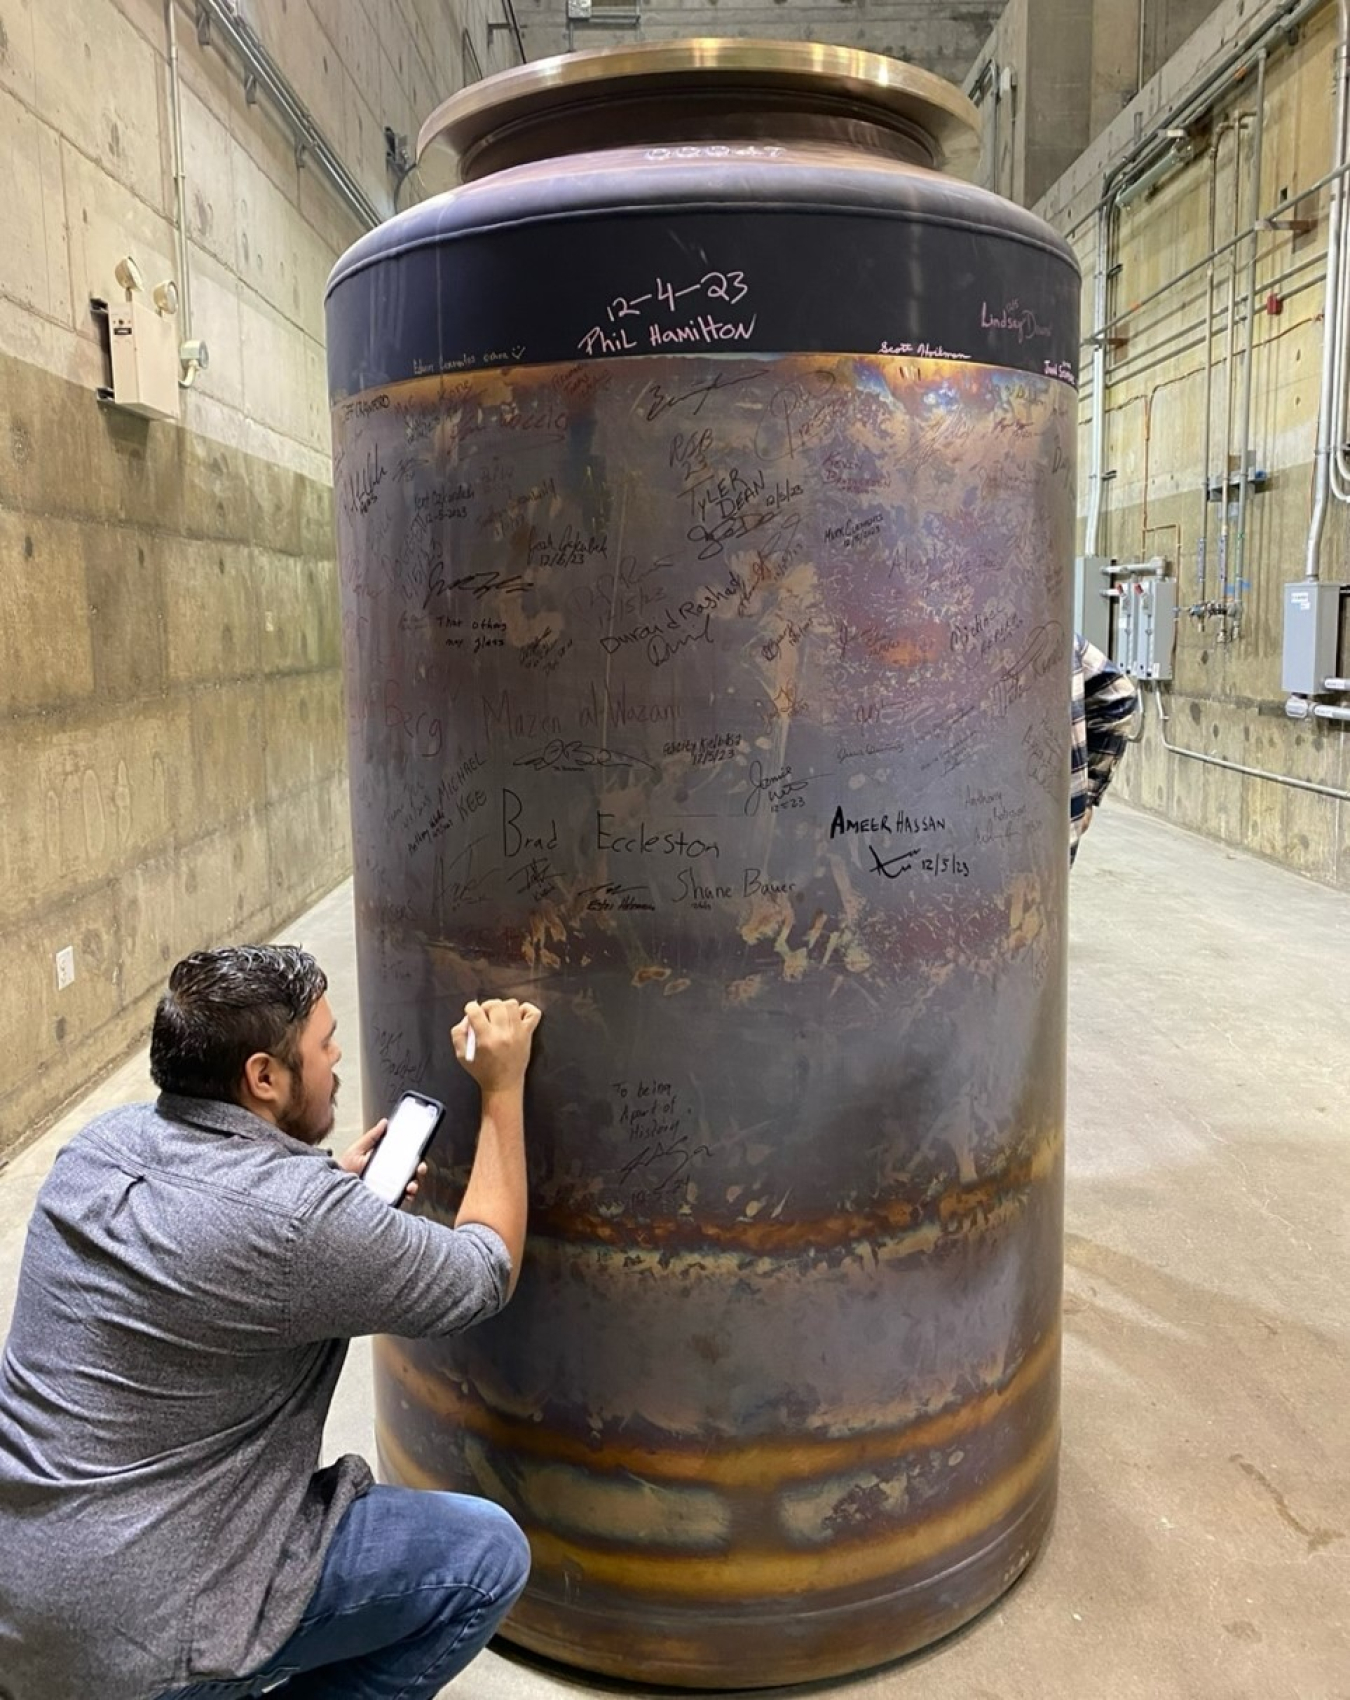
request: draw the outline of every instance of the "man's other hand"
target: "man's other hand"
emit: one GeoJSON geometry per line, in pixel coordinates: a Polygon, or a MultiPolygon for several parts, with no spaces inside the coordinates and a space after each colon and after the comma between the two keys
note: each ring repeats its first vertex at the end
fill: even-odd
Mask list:
{"type": "MultiPolygon", "coordinates": [[[[373,1127],[358,1137],[337,1161],[342,1169],[358,1177],[362,1174],[376,1146],[386,1130],[388,1123],[387,1118],[381,1118],[373,1127]]],[[[428,1165],[424,1162],[418,1165],[414,1178],[409,1182],[404,1194],[404,1202],[410,1201],[418,1193],[418,1183],[428,1173],[428,1165]]]]}

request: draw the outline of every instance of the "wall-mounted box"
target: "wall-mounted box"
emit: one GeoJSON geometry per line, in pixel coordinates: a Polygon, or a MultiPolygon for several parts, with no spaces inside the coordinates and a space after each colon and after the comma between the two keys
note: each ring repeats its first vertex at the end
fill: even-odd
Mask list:
{"type": "Polygon", "coordinates": [[[1111,577],[1113,562],[1112,557],[1101,555],[1083,555],[1075,558],[1074,587],[1074,630],[1109,657],[1111,653],[1112,606],[1115,599],[1111,577]]]}
{"type": "Polygon", "coordinates": [[[1326,679],[1337,676],[1338,634],[1342,588],[1341,584],[1315,580],[1305,580],[1284,586],[1282,686],[1289,693],[1312,697],[1324,691],[1326,679]]]}
{"type": "Polygon", "coordinates": [[[1117,567],[1118,598],[1115,660],[1134,678],[1165,680],[1172,678],[1172,657],[1176,612],[1176,580],[1151,573],[1128,577],[1117,567]]]}
{"type": "Polygon", "coordinates": [[[103,400],[150,419],[180,419],[180,378],[179,323],[174,313],[161,313],[152,305],[134,299],[123,303],[94,303],[95,310],[104,312],[108,326],[112,384],[98,393],[103,400]]]}

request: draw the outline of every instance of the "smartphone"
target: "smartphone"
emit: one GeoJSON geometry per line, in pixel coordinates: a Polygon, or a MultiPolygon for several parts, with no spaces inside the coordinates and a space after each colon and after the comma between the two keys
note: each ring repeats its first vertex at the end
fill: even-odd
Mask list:
{"type": "Polygon", "coordinates": [[[410,1091],[403,1094],[392,1111],[385,1131],[367,1162],[361,1177],[362,1182],[387,1203],[396,1204],[400,1201],[437,1129],[444,1112],[443,1104],[420,1093],[410,1091]]]}

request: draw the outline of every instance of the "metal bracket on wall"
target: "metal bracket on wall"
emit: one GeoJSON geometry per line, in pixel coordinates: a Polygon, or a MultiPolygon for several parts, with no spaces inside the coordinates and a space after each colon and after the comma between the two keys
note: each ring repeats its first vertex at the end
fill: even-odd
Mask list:
{"type": "MultiPolygon", "coordinates": [[[[104,298],[91,295],[89,304],[92,315],[100,326],[100,337],[104,353],[111,365],[109,314],[108,301],[104,298]]],[[[97,400],[102,404],[112,404],[116,396],[111,383],[97,386],[95,392],[97,400]]]]}
{"type": "Polygon", "coordinates": [[[1251,494],[1259,493],[1269,488],[1271,480],[1270,473],[1266,469],[1248,466],[1244,473],[1235,468],[1230,469],[1226,477],[1221,474],[1211,475],[1207,481],[1206,489],[1208,501],[1236,501],[1241,487],[1244,483],[1251,494]]]}
{"type": "Polygon", "coordinates": [[[1317,227],[1316,218],[1288,218],[1266,217],[1258,220],[1256,227],[1261,230],[1273,232],[1282,231],[1289,232],[1297,236],[1307,235],[1317,227]]]}
{"type": "Polygon", "coordinates": [[[566,19],[568,52],[575,50],[575,31],[590,29],[609,31],[640,31],[642,22],[640,9],[613,8],[605,9],[593,7],[591,0],[567,0],[566,19]]]}
{"type": "Polygon", "coordinates": [[[398,198],[403,185],[416,169],[416,164],[410,157],[408,151],[408,137],[395,132],[392,126],[386,125],[384,129],[386,169],[391,181],[395,210],[398,211],[398,198]]]}

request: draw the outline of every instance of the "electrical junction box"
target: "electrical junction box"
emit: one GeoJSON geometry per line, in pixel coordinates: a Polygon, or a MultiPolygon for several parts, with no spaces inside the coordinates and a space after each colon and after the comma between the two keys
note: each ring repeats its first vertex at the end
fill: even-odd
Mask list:
{"type": "Polygon", "coordinates": [[[1113,557],[1100,555],[1083,555],[1075,558],[1074,589],[1074,630],[1109,657],[1111,653],[1112,606],[1117,599],[1112,582],[1113,557]]]}
{"type": "Polygon", "coordinates": [[[178,421],[180,417],[180,382],[179,324],[175,314],[160,314],[153,306],[134,300],[123,303],[108,303],[107,310],[112,372],[111,392],[101,392],[112,404],[148,418],[178,421]]]}
{"type": "Polygon", "coordinates": [[[1166,680],[1172,677],[1172,654],[1176,613],[1176,580],[1155,574],[1131,576],[1127,569],[1116,568],[1118,589],[1115,661],[1131,676],[1142,679],[1166,680]]]}
{"type": "Polygon", "coordinates": [[[1342,585],[1318,580],[1305,580],[1284,586],[1284,604],[1282,688],[1292,694],[1312,697],[1325,691],[1325,680],[1337,676],[1338,638],[1342,585]]]}

